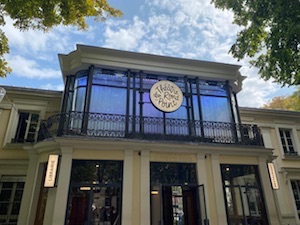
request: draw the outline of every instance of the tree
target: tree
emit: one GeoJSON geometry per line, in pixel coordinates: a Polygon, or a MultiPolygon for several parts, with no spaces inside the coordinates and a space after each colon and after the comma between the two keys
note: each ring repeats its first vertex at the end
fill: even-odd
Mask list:
{"type": "Polygon", "coordinates": [[[273,109],[289,110],[296,111],[300,111],[300,87],[299,89],[289,96],[281,96],[273,98],[270,102],[264,105],[264,108],[273,109]]]}
{"type": "MultiPolygon", "coordinates": [[[[55,26],[62,25],[71,25],[75,26],[79,29],[87,29],[86,17],[93,17],[97,20],[104,21],[108,16],[117,17],[122,16],[122,12],[110,6],[106,0],[31,0],[3,0],[0,4],[0,26],[5,26],[5,17],[8,16],[14,20],[14,26],[22,31],[25,31],[30,29],[41,30],[46,32],[55,26]]],[[[0,28],[0,77],[4,77],[12,71],[4,57],[9,51],[9,45],[8,40],[3,31],[0,28]]]]}
{"type": "Polygon", "coordinates": [[[238,33],[236,42],[231,47],[230,51],[236,59],[240,60],[248,56],[252,59],[251,64],[258,68],[260,76],[266,80],[273,78],[278,83],[282,85],[296,85],[300,84],[300,22],[300,0],[212,0],[216,7],[222,9],[230,9],[234,14],[234,23],[242,27],[242,30],[238,33]]]}

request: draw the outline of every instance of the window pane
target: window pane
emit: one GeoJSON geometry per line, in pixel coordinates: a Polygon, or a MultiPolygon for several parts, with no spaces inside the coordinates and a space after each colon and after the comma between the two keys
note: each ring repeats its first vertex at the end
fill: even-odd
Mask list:
{"type": "Polygon", "coordinates": [[[202,112],[203,120],[206,121],[225,122],[231,122],[231,115],[228,100],[227,98],[208,96],[201,96],[202,112]]]}
{"type": "Polygon", "coordinates": [[[3,215],[7,214],[8,208],[8,203],[0,203],[0,214],[3,215]]]}
{"type": "Polygon", "coordinates": [[[293,131],[286,129],[279,129],[280,138],[282,146],[283,151],[287,154],[294,154],[296,153],[295,149],[293,145],[293,139],[291,133],[293,131]]]}
{"type": "Polygon", "coordinates": [[[197,178],[196,168],[195,164],[185,163],[157,163],[153,162],[150,164],[151,178],[151,184],[159,184],[157,183],[166,184],[197,184],[197,178]]]}
{"type": "Polygon", "coordinates": [[[92,89],[91,101],[90,106],[90,112],[99,113],[103,113],[118,114],[125,115],[126,111],[126,96],[127,90],[123,88],[119,88],[102,86],[93,86],[92,89]]]}
{"type": "Polygon", "coordinates": [[[23,192],[24,182],[9,182],[12,181],[24,180],[24,177],[3,176],[1,177],[0,186],[0,216],[0,220],[4,218],[5,216],[5,220],[3,220],[4,224],[17,224],[18,216],[20,208],[22,196],[23,192]]]}
{"type": "Polygon", "coordinates": [[[0,200],[1,202],[5,201],[9,201],[10,199],[11,194],[12,190],[13,189],[7,189],[9,190],[2,188],[0,195],[0,200]]]}
{"type": "Polygon", "coordinates": [[[82,112],[84,108],[85,97],[86,93],[86,87],[81,87],[76,89],[74,97],[75,97],[75,102],[73,107],[73,111],[82,112]]]}
{"type": "Polygon", "coordinates": [[[122,171],[122,162],[120,161],[108,161],[110,160],[104,161],[106,160],[100,161],[89,161],[79,160],[75,160],[73,161],[72,172],[72,178],[71,178],[73,182],[86,182],[93,183],[91,182],[102,183],[121,183],[122,171]]]}
{"type": "Polygon", "coordinates": [[[208,95],[223,96],[227,96],[227,94],[225,82],[207,81],[200,81],[200,94],[203,95],[208,95]]]}

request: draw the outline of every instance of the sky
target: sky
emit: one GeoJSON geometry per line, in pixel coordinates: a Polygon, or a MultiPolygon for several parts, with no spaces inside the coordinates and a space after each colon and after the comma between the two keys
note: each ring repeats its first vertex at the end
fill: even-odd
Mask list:
{"type": "Polygon", "coordinates": [[[104,22],[95,22],[92,18],[88,19],[89,28],[83,32],[72,26],[58,26],[46,33],[34,30],[22,32],[13,27],[13,21],[6,16],[6,25],[2,28],[9,40],[10,52],[6,58],[13,72],[5,78],[0,78],[0,86],[4,85],[52,90],[63,90],[64,86],[58,60],[58,54],[67,54],[76,49],[76,44],[81,44],[115,49],[176,57],[225,63],[241,65],[240,73],[247,77],[243,83],[243,89],[238,95],[239,106],[260,108],[276,96],[286,96],[291,94],[295,91],[295,87],[283,87],[271,81],[265,81],[259,77],[257,69],[250,66],[248,58],[237,62],[228,52],[235,39],[240,27],[232,24],[233,16],[232,12],[216,9],[209,0],[107,0],[112,6],[121,10],[125,16],[118,18],[110,18],[104,22]]]}

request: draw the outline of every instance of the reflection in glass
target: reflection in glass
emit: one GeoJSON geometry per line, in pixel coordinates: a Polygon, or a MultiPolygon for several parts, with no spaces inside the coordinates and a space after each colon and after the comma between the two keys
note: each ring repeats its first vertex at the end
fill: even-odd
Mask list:
{"type": "Polygon", "coordinates": [[[71,182],[71,187],[69,196],[69,200],[67,212],[66,223],[68,225],[80,225],[84,224],[95,225],[121,225],[121,219],[122,175],[123,166],[122,161],[97,160],[74,160],[72,165],[71,182]]]}
{"type": "Polygon", "coordinates": [[[258,170],[257,166],[247,165],[221,165],[224,191],[228,223],[234,225],[241,225],[245,224],[254,225],[268,225],[261,187],[258,174],[258,170]]]}

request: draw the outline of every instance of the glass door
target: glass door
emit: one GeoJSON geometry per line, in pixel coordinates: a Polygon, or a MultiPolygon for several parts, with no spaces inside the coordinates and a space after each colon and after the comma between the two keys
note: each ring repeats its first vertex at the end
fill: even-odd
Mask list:
{"type": "Polygon", "coordinates": [[[199,218],[200,214],[198,213],[199,209],[198,198],[198,188],[186,186],[175,185],[173,186],[153,186],[151,193],[151,204],[152,202],[151,211],[151,225],[196,225],[201,224],[201,218],[199,218]]]}
{"type": "Polygon", "coordinates": [[[73,160],[72,171],[68,203],[65,224],[68,225],[121,225],[121,210],[122,188],[122,177],[123,165],[121,161],[97,160],[73,160]]]}
{"type": "Polygon", "coordinates": [[[81,225],[85,224],[92,225],[120,225],[120,204],[121,200],[120,195],[120,187],[112,187],[90,186],[77,186],[72,188],[69,201],[69,206],[67,214],[67,220],[66,224],[71,225],[81,225]]]}

